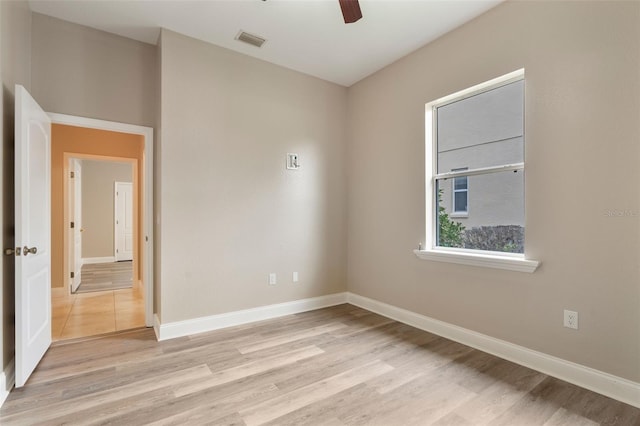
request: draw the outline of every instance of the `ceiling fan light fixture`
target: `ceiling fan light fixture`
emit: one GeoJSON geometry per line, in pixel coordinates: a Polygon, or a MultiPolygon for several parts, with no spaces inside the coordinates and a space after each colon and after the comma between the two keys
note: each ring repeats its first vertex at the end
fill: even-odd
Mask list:
{"type": "Polygon", "coordinates": [[[254,34],[251,34],[241,30],[235,38],[235,39],[251,45],[260,48],[267,40],[254,34]]]}

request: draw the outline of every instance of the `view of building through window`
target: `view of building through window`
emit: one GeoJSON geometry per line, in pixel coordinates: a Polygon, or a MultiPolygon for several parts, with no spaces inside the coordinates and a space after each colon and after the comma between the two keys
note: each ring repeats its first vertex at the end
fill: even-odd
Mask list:
{"type": "Polygon", "coordinates": [[[435,189],[438,202],[436,218],[437,246],[504,252],[524,253],[524,80],[518,80],[467,96],[463,95],[444,104],[434,106],[436,154],[435,189]]]}
{"type": "MultiPolygon", "coordinates": [[[[466,217],[468,208],[468,177],[466,176],[459,177],[453,178],[453,197],[453,214],[458,216],[462,215],[466,217]]],[[[462,169],[455,169],[451,171],[458,171],[467,170],[467,167],[462,169]]]]}

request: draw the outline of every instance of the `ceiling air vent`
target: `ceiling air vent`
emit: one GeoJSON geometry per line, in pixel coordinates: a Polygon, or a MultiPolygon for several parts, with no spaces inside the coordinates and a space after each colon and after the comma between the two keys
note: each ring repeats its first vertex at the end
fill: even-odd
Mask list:
{"type": "Polygon", "coordinates": [[[265,43],[266,39],[260,37],[255,35],[253,35],[244,31],[240,31],[238,35],[236,36],[236,40],[238,40],[249,44],[258,47],[260,47],[265,43]]]}

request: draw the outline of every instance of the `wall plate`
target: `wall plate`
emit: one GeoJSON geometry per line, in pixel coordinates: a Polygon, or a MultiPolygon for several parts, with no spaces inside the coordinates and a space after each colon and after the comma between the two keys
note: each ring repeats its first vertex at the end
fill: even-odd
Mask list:
{"type": "Polygon", "coordinates": [[[287,153],[286,166],[287,169],[292,170],[296,170],[300,168],[299,159],[298,154],[292,153],[287,153]]]}

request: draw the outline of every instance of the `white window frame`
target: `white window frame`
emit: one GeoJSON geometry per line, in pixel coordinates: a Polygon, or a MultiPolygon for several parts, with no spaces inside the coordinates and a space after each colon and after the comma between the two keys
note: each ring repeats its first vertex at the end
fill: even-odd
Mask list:
{"type": "Polygon", "coordinates": [[[502,269],[531,273],[535,271],[541,262],[525,258],[525,254],[497,252],[457,248],[439,247],[436,240],[437,230],[436,211],[438,203],[438,198],[435,189],[437,180],[466,176],[467,177],[499,172],[524,170],[524,162],[469,170],[454,171],[443,173],[437,173],[436,114],[436,108],[454,102],[524,79],[524,68],[508,74],[474,86],[425,104],[425,175],[426,203],[425,208],[426,232],[424,249],[414,250],[415,255],[419,258],[425,260],[502,269]]]}
{"type": "MultiPolygon", "coordinates": [[[[452,207],[450,217],[455,218],[468,218],[469,208],[469,181],[467,176],[465,175],[466,180],[467,184],[465,189],[461,190],[456,190],[456,179],[461,177],[453,178],[452,183],[452,207]],[[462,211],[463,210],[457,211],[456,208],[456,193],[460,192],[464,192],[466,197],[466,210],[462,211]]],[[[464,171],[468,170],[468,167],[464,167],[466,168],[452,169],[452,171],[464,171]]]]}

